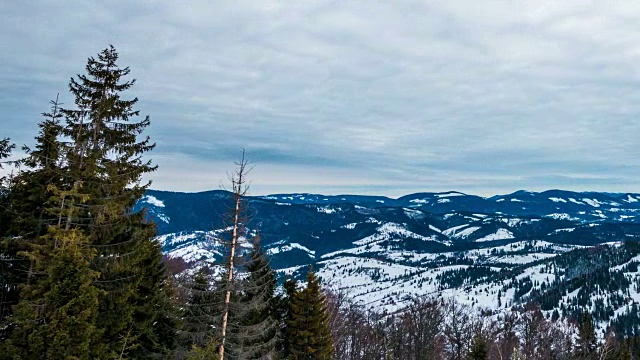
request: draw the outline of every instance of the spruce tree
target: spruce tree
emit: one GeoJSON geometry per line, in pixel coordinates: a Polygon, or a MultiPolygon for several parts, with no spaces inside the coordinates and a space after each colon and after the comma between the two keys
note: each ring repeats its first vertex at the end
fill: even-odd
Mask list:
{"type": "MultiPolygon", "coordinates": [[[[13,330],[8,339],[3,345],[2,353],[8,358],[45,358],[49,359],[76,358],[88,358],[92,347],[99,343],[101,332],[95,325],[98,308],[99,289],[94,285],[100,273],[90,269],[90,263],[97,253],[88,246],[88,238],[78,229],[65,230],[60,225],[50,225],[46,234],[26,244],[28,250],[19,254],[30,260],[32,264],[30,271],[32,275],[30,281],[21,286],[20,301],[14,308],[14,313],[9,319],[13,330]]],[[[58,191],[54,188],[54,197],[61,199],[71,195],[82,200],[87,199],[77,188],[72,191],[58,191]]],[[[60,216],[69,215],[73,210],[69,207],[60,216]]]]}
{"type": "Polygon", "coordinates": [[[33,239],[46,233],[46,226],[55,223],[55,216],[52,212],[51,207],[52,194],[50,189],[54,187],[61,190],[66,188],[64,176],[65,169],[62,159],[65,144],[59,139],[62,129],[60,122],[61,116],[58,100],[51,101],[51,112],[42,114],[45,119],[38,124],[40,131],[35,138],[36,143],[33,149],[23,145],[23,150],[28,156],[16,162],[23,170],[12,179],[12,185],[8,205],[14,216],[4,229],[5,235],[27,239],[33,239]]]}
{"type": "Polygon", "coordinates": [[[287,335],[289,359],[294,360],[329,360],[333,358],[333,346],[331,334],[329,327],[329,319],[326,302],[325,298],[321,291],[319,280],[310,267],[307,276],[307,287],[295,293],[291,302],[289,318],[287,322],[287,335]]]}
{"type": "Polygon", "coordinates": [[[275,273],[271,267],[268,260],[259,243],[260,239],[256,236],[253,243],[253,248],[249,256],[249,260],[246,266],[247,276],[240,284],[241,293],[239,301],[240,314],[236,331],[234,338],[235,346],[229,348],[229,359],[275,359],[278,353],[277,348],[279,337],[279,328],[277,320],[275,292],[276,282],[275,273]]]}
{"type": "Polygon", "coordinates": [[[482,334],[478,331],[473,337],[469,352],[467,359],[472,360],[486,360],[488,353],[488,346],[486,340],[482,334]]]}
{"type": "Polygon", "coordinates": [[[165,352],[164,346],[171,343],[172,331],[163,318],[171,309],[160,309],[159,305],[170,306],[171,302],[166,300],[166,276],[161,262],[161,250],[153,239],[155,233],[153,224],[147,222],[142,213],[132,213],[133,207],[151,183],[142,183],[142,176],[157,169],[143,156],[155,146],[148,137],[138,138],[150,124],[149,116],[138,121],[139,111],[134,109],[138,99],[125,100],[124,93],[134,85],[135,80],[124,80],[130,73],[129,67],[121,68],[117,64],[118,54],[112,45],[88,60],[85,73],[71,79],[69,87],[74,99],[75,109],[61,109],[66,119],[62,132],[70,141],[66,156],[69,183],[73,186],[82,183],[83,191],[89,195],[89,200],[68,218],[64,228],[81,228],[90,239],[90,246],[98,252],[91,266],[102,275],[97,284],[104,294],[100,299],[97,326],[104,331],[105,344],[95,347],[93,355],[122,356],[141,358],[160,356],[165,352]]]}
{"type": "MultiPolygon", "coordinates": [[[[187,303],[184,308],[183,322],[184,324],[181,334],[181,344],[182,352],[186,352],[196,359],[196,355],[204,353],[206,349],[211,349],[212,344],[216,344],[214,326],[216,315],[216,299],[214,291],[211,288],[211,282],[210,269],[204,265],[194,275],[188,290],[190,294],[187,303]]],[[[215,347],[213,351],[215,354],[215,347]]]]}
{"type": "Polygon", "coordinates": [[[594,326],[591,315],[588,313],[584,313],[581,318],[578,325],[578,337],[576,345],[576,356],[580,359],[587,360],[596,358],[597,354],[597,341],[594,326]]]}
{"type": "Polygon", "coordinates": [[[283,335],[280,347],[280,351],[284,359],[288,359],[290,355],[291,342],[292,342],[296,335],[297,330],[293,323],[293,316],[292,307],[294,299],[298,291],[298,285],[296,280],[292,278],[285,280],[283,287],[286,295],[279,300],[278,313],[280,320],[280,330],[283,335]],[[292,326],[287,325],[292,322],[292,326]]]}
{"type": "MultiPolygon", "coordinates": [[[[14,281],[11,279],[13,275],[11,263],[7,260],[11,258],[7,248],[6,240],[2,240],[6,233],[7,226],[14,217],[10,212],[8,202],[9,190],[9,186],[6,176],[0,177],[0,256],[3,261],[0,261],[0,342],[4,339],[7,331],[6,320],[11,312],[11,306],[17,301],[11,299],[17,296],[17,288],[14,281]]],[[[0,139],[0,170],[6,165],[4,160],[10,156],[15,145],[11,143],[9,138],[0,139]]]]}
{"type": "MultiPolygon", "coordinates": [[[[12,151],[15,147],[15,145],[11,143],[9,138],[3,138],[0,142],[0,160],[3,160],[9,157],[12,151]]],[[[3,163],[4,162],[0,161],[0,169],[4,168],[3,167],[3,163]]]]}
{"type": "Polygon", "coordinates": [[[23,147],[26,157],[16,162],[23,170],[11,179],[10,186],[0,199],[0,239],[0,255],[3,259],[0,270],[1,285],[0,292],[0,325],[0,338],[5,338],[13,325],[7,322],[11,312],[11,307],[18,302],[20,286],[32,280],[34,261],[20,255],[23,252],[30,250],[29,245],[40,240],[47,231],[47,226],[55,224],[61,206],[56,203],[52,190],[65,188],[61,160],[64,145],[58,139],[61,131],[59,105],[57,100],[51,102],[51,112],[43,113],[44,119],[39,125],[40,129],[34,149],[23,147]]]}

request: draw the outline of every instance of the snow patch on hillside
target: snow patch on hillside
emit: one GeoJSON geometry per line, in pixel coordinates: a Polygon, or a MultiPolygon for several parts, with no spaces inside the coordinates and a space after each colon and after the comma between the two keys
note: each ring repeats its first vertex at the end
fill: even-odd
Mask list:
{"type": "Polygon", "coordinates": [[[339,208],[333,208],[328,206],[324,206],[322,207],[317,207],[317,211],[321,213],[329,214],[333,214],[337,212],[342,210],[339,208]]]}
{"type": "Polygon", "coordinates": [[[161,221],[168,224],[169,222],[170,224],[170,217],[162,213],[155,213],[155,217],[161,221]]]}
{"type": "Polygon", "coordinates": [[[315,258],[315,251],[311,250],[308,248],[298,243],[290,243],[285,245],[268,249],[266,250],[267,254],[272,255],[293,250],[293,249],[297,249],[305,251],[309,256],[315,258]]]}
{"type": "Polygon", "coordinates": [[[602,203],[595,199],[593,199],[583,198],[582,201],[583,201],[589,205],[593,207],[600,207],[602,203]]]}
{"type": "Polygon", "coordinates": [[[470,227],[469,224],[466,224],[462,225],[447,229],[442,232],[445,235],[449,237],[458,238],[465,238],[467,237],[476,231],[480,229],[480,227],[470,227]]]}
{"type": "Polygon", "coordinates": [[[513,233],[510,231],[506,229],[500,228],[495,233],[488,235],[476,240],[476,242],[492,241],[496,240],[513,239],[514,237],[513,233]]]}
{"type": "Polygon", "coordinates": [[[156,207],[165,207],[165,206],[164,202],[151,195],[147,195],[142,198],[142,202],[143,202],[156,207]]]}
{"type": "Polygon", "coordinates": [[[551,234],[556,234],[566,232],[572,232],[576,229],[574,228],[561,228],[563,229],[558,229],[554,230],[551,234]]]}
{"type": "Polygon", "coordinates": [[[420,219],[425,217],[425,214],[420,211],[412,209],[407,208],[403,208],[403,210],[406,216],[412,219],[420,219]]]}
{"type": "Polygon", "coordinates": [[[439,198],[454,197],[466,196],[465,194],[456,192],[449,192],[445,193],[435,194],[435,196],[439,198]]]}

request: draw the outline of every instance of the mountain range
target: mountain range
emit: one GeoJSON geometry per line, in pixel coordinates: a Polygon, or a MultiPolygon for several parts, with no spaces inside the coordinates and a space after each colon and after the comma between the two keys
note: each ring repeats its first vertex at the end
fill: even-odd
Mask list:
{"type": "MultiPolygon", "coordinates": [[[[601,333],[610,327],[630,335],[639,332],[638,303],[640,299],[640,245],[640,194],[626,193],[578,192],[552,190],[543,192],[518,191],[507,195],[483,197],[456,192],[410,194],[396,199],[381,196],[298,194],[278,194],[245,198],[250,214],[247,226],[251,232],[260,234],[262,246],[270,256],[272,266],[283,276],[300,276],[312,264],[327,286],[345,293],[354,301],[377,311],[395,311],[414,295],[450,297],[490,312],[521,306],[529,302],[536,302],[548,317],[576,318],[584,309],[591,312],[601,333]]],[[[158,239],[167,257],[180,258],[195,265],[202,261],[216,261],[222,258],[221,245],[214,241],[227,227],[224,218],[231,204],[231,194],[224,191],[186,193],[149,190],[135,208],[145,208],[149,217],[157,223],[158,239]]]]}

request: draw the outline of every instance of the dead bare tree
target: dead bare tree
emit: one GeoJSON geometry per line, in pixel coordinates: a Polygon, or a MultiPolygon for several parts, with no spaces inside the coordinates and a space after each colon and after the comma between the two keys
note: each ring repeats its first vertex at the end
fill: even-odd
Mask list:
{"type": "Polygon", "coordinates": [[[445,351],[449,359],[456,360],[462,360],[466,355],[473,333],[472,325],[473,321],[471,308],[458,302],[454,299],[450,299],[445,305],[444,324],[443,333],[447,343],[445,351]]]}
{"type": "Polygon", "coordinates": [[[229,242],[229,254],[225,284],[225,291],[222,315],[221,332],[221,342],[219,348],[219,359],[224,360],[225,352],[225,346],[227,338],[227,332],[231,294],[234,280],[234,276],[236,253],[240,235],[244,226],[242,211],[243,213],[243,198],[248,194],[248,186],[246,176],[250,172],[249,163],[245,156],[245,152],[243,149],[241,160],[235,163],[236,169],[234,173],[229,176],[232,187],[233,208],[231,236],[229,242]]]}

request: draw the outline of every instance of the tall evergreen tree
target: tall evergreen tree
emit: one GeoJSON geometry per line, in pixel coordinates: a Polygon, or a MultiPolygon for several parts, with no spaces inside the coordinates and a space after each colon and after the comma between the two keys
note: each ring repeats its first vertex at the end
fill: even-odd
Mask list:
{"type": "Polygon", "coordinates": [[[170,311],[158,308],[172,304],[166,298],[166,278],[161,262],[161,250],[153,239],[155,233],[153,224],[147,222],[142,213],[132,213],[133,207],[151,183],[142,183],[142,176],[157,169],[142,157],[155,146],[148,137],[138,138],[151,123],[148,116],[138,121],[139,111],[134,109],[138,98],[127,100],[122,95],[134,85],[135,80],[124,80],[131,70],[117,66],[118,54],[112,45],[87,61],[86,73],[71,79],[69,86],[77,109],[61,109],[66,119],[62,132],[71,141],[66,156],[68,182],[72,187],[80,184],[90,199],[67,218],[65,229],[77,228],[83,230],[89,238],[90,246],[98,252],[90,266],[102,275],[96,284],[103,291],[96,325],[104,331],[105,343],[94,348],[94,355],[107,354],[140,358],[162,356],[165,344],[171,344],[171,329],[162,318],[170,311]]]}
{"type": "Polygon", "coordinates": [[[302,290],[296,291],[291,302],[289,318],[287,322],[287,341],[289,345],[289,359],[294,360],[329,360],[333,358],[333,346],[331,334],[329,327],[329,320],[325,298],[321,291],[319,280],[310,267],[307,276],[307,287],[302,290]]]}
{"type": "Polygon", "coordinates": [[[3,238],[0,245],[0,253],[3,259],[0,270],[0,276],[3,284],[0,288],[0,322],[5,325],[0,327],[0,338],[4,338],[12,328],[12,324],[7,323],[13,305],[17,304],[19,297],[19,287],[32,279],[34,275],[33,269],[35,262],[19,254],[30,250],[29,245],[42,240],[42,236],[46,234],[48,226],[56,223],[56,217],[61,216],[60,204],[56,203],[53,189],[64,189],[61,162],[63,145],[58,138],[61,132],[59,105],[57,99],[51,102],[51,112],[43,114],[44,119],[39,125],[40,129],[34,149],[23,147],[26,157],[16,162],[23,170],[11,179],[10,186],[0,199],[0,238],[3,238]]]}
{"type": "MultiPolygon", "coordinates": [[[[5,334],[7,329],[5,322],[11,311],[11,306],[16,302],[11,298],[18,292],[15,283],[11,278],[11,263],[8,261],[11,257],[7,250],[6,241],[2,240],[6,233],[7,226],[13,217],[10,213],[8,202],[9,186],[6,176],[0,177],[0,271],[0,341],[5,338],[5,334]]],[[[5,164],[5,159],[9,157],[15,145],[11,143],[9,138],[0,139],[0,170],[5,164]]]]}
{"type": "Polygon", "coordinates": [[[3,225],[1,231],[6,235],[23,239],[36,238],[47,232],[46,225],[55,224],[55,217],[53,213],[51,201],[52,197],[51,188],[64,189],[64,166],[62,162],[62,156],[64,149],[64,145],[59,139],[62,129],[60,122],[61,116],[58,100],[51,101],[51,112],[42,114],[45,119],[39,123],[40,132],[35,138],[36,143],[33,149],[24,145],[22,149],[28,155],[17,162],[23,170],[12,179],[12,187],[8,198],[10,211],[13,215],[11,220],[3,225]]]}

